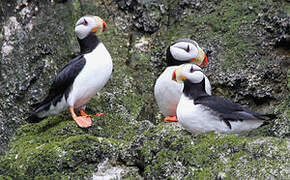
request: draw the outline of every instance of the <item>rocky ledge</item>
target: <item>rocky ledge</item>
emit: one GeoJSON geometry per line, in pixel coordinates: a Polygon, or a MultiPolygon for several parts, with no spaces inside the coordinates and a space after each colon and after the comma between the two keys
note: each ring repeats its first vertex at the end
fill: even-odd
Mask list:
{"type": "Polygon", "coordinates": [[[93,14],[102,17],[107,23],[109,28],[101,39],[113,57],[114,69],[111,79],[102,91],[88,103],[88,112],[104,112],[106,115],[93,117],[93,126],[87,130],[78,128],[67,112],[48,118],[37,124],[26,124],[25,119],[31,110],[31,105],[43,99],[56,74],[70,59],[78,54],[79,50],[73,30],[74,23],[81,15],[80,1],[49,1],[45,2],[21,0],[13,2],[2,0],[0,22],[1,32],[0,103],[0,179],[100,179],[104,178],[145,179],[162,179],[166,178],[177,179],[229,179],[233,178],[244,179],[286,179],[290,177],[289,164],[290,146],[289,138],[290,116],[290,69],[290,40],[290,3],[284,0],[278,1],[268,0],[261,2],[253,1],[239,2],[232,0],[210,1],[205,0],[151,1],[140,0],[120,1],[111,0],[105,1],[83,1],[83,14],[93,14]],[[207,53],[210,63],[204,70],[212,84],[214,94],[228,97],[239,103],[261,112],[278,114],[278,118],[267,125],[245,134],[233,135],[215,133],[191,134],[183,129],[176,123],[164,123],[153,97],[153,88],[155,80],[165,67],[165,51],[171,42],[184,37],[196,40],[207,53]]]}

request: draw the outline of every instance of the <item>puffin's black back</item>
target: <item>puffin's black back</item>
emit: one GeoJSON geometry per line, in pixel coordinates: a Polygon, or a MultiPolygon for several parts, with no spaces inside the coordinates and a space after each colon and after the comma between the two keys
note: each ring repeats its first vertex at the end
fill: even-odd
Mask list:
{"type": "Polygon", "coordinates": [[[172,55],[170,51],[170,47],[175,44],[181,42],[188,42],[193,44],[197,47],[198,46],[196,42],[190,39],[184,38],[185,39],[180,39],[171,44],[167,49],[166,54],[166,60],[167,66],[172,66],[179,65],[190,62],[188,61],[179,61],[175,59],[172,55]]]}

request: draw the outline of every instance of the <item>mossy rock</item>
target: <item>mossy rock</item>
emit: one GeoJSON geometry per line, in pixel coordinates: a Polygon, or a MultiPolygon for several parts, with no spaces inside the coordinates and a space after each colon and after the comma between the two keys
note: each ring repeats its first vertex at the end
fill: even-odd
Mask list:
{"type": "Polygon", "coordinates": [[[212,179],[216,178],[227,179],[236,178],[240,179],[259,178],[276,178],[281,179],[289,176],[289,173],[286,169],[289,162],[287,158],[289,154],[289,141],[276,138],[267,137],[263,138],[259,137],[249,138],[242,135],[230,135],[211,133],[196,135],[187,134],[174,131],[163,130],[164,133],[160,133],[159,128],[158,131],[154,131],[144,135],[148,138],[141,151],[145,158],[146,163],[144,172],[146,177],[153,178],[192,179],[212,179]],[[162,145],[162,149],[157,147],[162,145]]]}
{"type": "MultiPolygon", "coordinates": [[[[100,38],[113,58],[114,68],[111,78],[102,91],[87,104],[87,111],[92,114],[100,112],[106,114],[101,116],[93,116],[93,126],[88,129],[79,129],[67,111],[48,118],[36,124],[27,124],[23,121],[28,115],[29,104],[42,99],[55,75],[63,65],[78,53],[77,42],[73,32],[74,22],[81,16],[80,6],[78,1],[51,4],[29,1],[27,9],[39,7],[42,11],[31,11],[31,18],[35,28],[31,31],[24,32],[32,38],[23,38],[18,47],[23,49],[18,52],[16,47],[13,55],[3,58],[8,64],[13,56],[18,64],[10,71],[1,71],[1,83],[3,74],[14,78],[13,73],[25,71],[29,78],[26,82],[24,76],[19,75],[12,81],[5,84],[1,98],[5,104],[1,104],[0,123],[6,128],[3,144],[7,144],[7,137],[12,137],[7,150],[0,158],[0,179],[83,179],[95,177],[101,169],[100,165],[107,161],[109,169],[119,168],[123,172],[116,176],[131,179],[229,179],[233,178],[242,179],[285,179],[289,178],[289,122],[290,118],[289,107],[290,102],[289,89],[290,85],[289,74],[283,72],[279,60],[286,61],[288,56],[276,54],[277,49],[272,46],[281,33],[287,34],[287,18],[289,14],[290,4],[285,1],[278,2],[270,0],[260,2],[252,1],[169,1],[108,1],[84,2],[84,14],[93,14],[104,18],[109,28],[100,38]],[[163,118],[158,109],[153,96],[153,88],[155,80],[165,67],[164,61],[166,48],[174,41],[185,37],[195,39],[207,53],[210,61],[209,67],[203,69],[212,82],[214,94],[223,95],[259,111],[278,114],[278,118],[266,126],[241,135],[229,135],[211,132],[197,135],[190,134],[175,123],[162,123],[163,118]],[[45,16],[52,25],[43,23],[45,16]],[[37,18],[32,18],[34,13],[38,14],[37,18]],[[22,47],[31,47],[31,51],[22,47]],[[153,24],[145,24],[152,20],[153,24]]],[[[23,27],[30,23],[21,18],[20,11],[27,6],[23,4],[18,10],[8,13],[9,17],[16,13],[17,19],[23,27]]],[[[17,34],[4,42],[13,43],[17,34]]]]}

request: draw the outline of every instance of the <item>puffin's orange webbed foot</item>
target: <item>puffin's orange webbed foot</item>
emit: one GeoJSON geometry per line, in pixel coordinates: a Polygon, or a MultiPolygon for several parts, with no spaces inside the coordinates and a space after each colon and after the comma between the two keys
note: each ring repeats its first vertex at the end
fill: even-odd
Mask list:
{"type": "Polygon", "coordinates": [[[82,116],[86,116],[90,117],[96,115],[104,115],[104,113],[99,113],[92,115],[87,114],[83,109],[80,109],[80,113],[82,116]]]}
{"type": "Polygon", "coordinates": [[[86,116],[90,117],[96,115],[104,115],[104,113],[99,113],[92,115],[87,114],[82,108],[80,111],[80,113],[82,116],[86,116]]]}
{"type": "Polygon", "coordinates": [[[164,118],[164,122],[170,121],[171,122],[178,122],[177,116],[168,116],[164,118]]]}
{"type": "Polygon", "coordinates": [[[92,126],[92,121],[90,117],[88,116],[73,116],[74,121],[75,120],[79,127],[83,128],[87,128],[92,126]]]}
{"type": "Polygon", "coordinates": [[[88,115],[83,109],[80,109],[80,114],[83,116],[90,116],[92,115],[88,115]]]}
{"type": "Polygon", "coordinates": [[[92,121],[89,115],[87,115],[84,111],[82,112],[80,111],[82,115],[81,116],[77,116],[74,111],[74,107],[71,106],[70,109],[71,114],[74,120],[75,120],[79,127],[83,128],[87,128],[91,126],[92,126],[92,121]],[[85,113],[86,115],[83,114],[85,113]]]}

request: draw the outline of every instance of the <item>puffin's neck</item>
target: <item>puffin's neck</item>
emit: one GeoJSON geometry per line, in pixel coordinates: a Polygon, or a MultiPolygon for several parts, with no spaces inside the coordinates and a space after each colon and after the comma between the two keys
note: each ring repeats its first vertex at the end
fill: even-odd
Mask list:
{"type": "Polygon", "coordinates": [[[170,48],[168,48],[166,54],[166,60],[167,66],[177,66],[183,64],[191,62],[189,61],[179,61],[175,59],[172,55],[170,51],[170,48]]]}
{"type": "Polygon", "coordinates": [[[78,37],[79,46],[80,44],[81,54],[83,54],[88,53],[92,51],[97,47],[100,42],[97,37],[94,33],[90,33],[88,36],[83,39],[79,39],[78,37]]]}
{"type": "Polygon", "coordinates": [[[204,96],[208,96],[208,95],[205,90],[205,78],[203,78],[203,80],[199,83],[195,83],[195,84],[189,81],[190,80],[185,80],[184,82],[184,86],[183,93],[188,97],[191,99],[195,100],[199,97],[204,96]]]}

